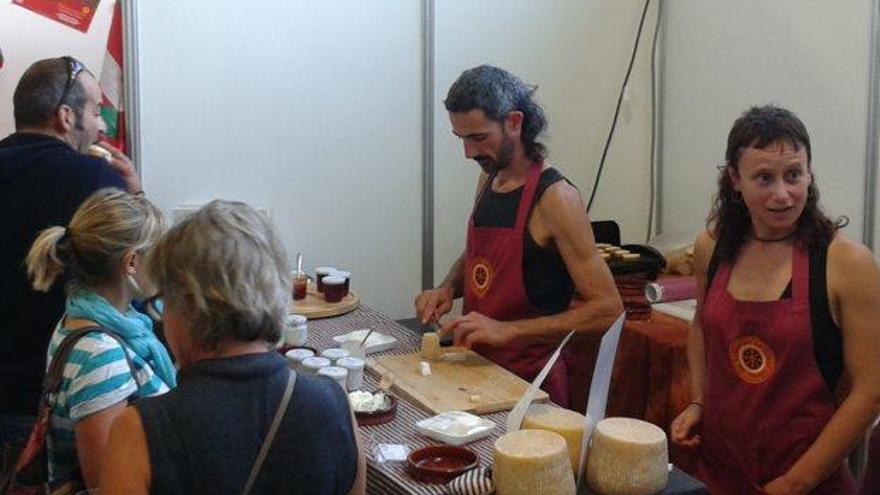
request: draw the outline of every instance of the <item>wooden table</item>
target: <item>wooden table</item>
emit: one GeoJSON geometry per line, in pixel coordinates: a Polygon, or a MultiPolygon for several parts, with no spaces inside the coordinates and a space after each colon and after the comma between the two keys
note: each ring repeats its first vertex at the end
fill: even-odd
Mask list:
{"type": "MultiPolygon", "coordinates": [[[[373,449],[380,443],[408,444],[413,450],[438,443],[415,432],[414,423],[431,415],[406,400],[400,399],[394,421],[382,425],[364,427],[360,429],[364,443],[364,448],[368,463],[367,482],[367,492],[371,494],[446,494],[444,485],[433,485],[416,482],[406,474],[403,464],[378,464],[373,449]]],[[[308,345],[321,350],[336,346],[331,337],[359,329],[376,325],[376,331],[399,339],[397,347],[385,352],[391,354],[403,354],[413,352],[420,347],[421,339],[419,334],[410,330],[366,306],[362,306],[356,310],[340,317],[309,321],[308,345]]],[[[492,450],[495,440],[506,432],[505,424],[507,412],[483,415],[497,425],[491,436],[471,443],[466,446],[478,453],[480,466],[490,466],[492,462],[492,450]]],[[[699,485],[677,469],[670,479],[668,494],[701,493],[699,485]]],[[[615,368],[616,383],[612,386],[612,395],[616,394],[614,387],[631,387],[629,380],[639,384],[642,372],[636,373],[632,366],[620,366],[620,357],[615,368]]],[[[621,346],[635,349],[643,347],[638,329],[644,325],[632,326],[629,322],[621,346]]],[[[378,382],[374,376],[366,375],[365,380],[365,390],[377,389],[378,382]]],[[[638,413],[639,401],[634,401],[629,412],[638,413]]],[[[657,366],[661,365],[661,356],[657,353],[657,366]]],[[[613,407],[622,408],[613,401],[613,407]]],[[[663,401],[655,400],[657,404],[663,401]]]]}

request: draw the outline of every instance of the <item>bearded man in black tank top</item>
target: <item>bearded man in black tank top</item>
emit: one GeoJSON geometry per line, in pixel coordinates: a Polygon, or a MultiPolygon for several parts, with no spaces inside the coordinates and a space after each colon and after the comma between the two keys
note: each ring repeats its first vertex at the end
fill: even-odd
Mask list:
{"type": "MultiPolygon", "coordinates": [[[[477,162],[482,170],[477,187],[477,197],[468,230],[467,247],[438,287],[420,293],[415,302],[417,316],[423,323],[436,322],[451,309],[454,298],[464,297],[464,315],[446,320],[440,333],[454,335],[454,344],[473,348],[529,381],[535,377],[556,344],[573,328],[580,334],[601,335],[622,312],[622,304],[607,266],[598,253],[585,207],[577,189],[545,162],[546,148],[536,140],[547,125],[542,108],[531,99],[535,89],[503,69],[484,65],[465,71],[452,86],[445,101],[454,134],[463,141],[465,156],[477,162]]],[[[566,367],[568,359],[561,360],[544,384],[555,403],[569,404],[566,367]]]]}

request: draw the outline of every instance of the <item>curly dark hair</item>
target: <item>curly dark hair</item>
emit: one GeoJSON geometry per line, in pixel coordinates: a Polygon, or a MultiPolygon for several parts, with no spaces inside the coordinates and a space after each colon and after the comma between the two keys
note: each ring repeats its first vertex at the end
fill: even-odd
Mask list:
{"type": "Polygon", "coordinates": [[[532,99],[538,86],[527,85],[518,77],[503,69],[488,65],[481,65],[463,72],[450,88],[444,103],[447,111],[455,113],[466,112],[476,109],[482,110],[488,118],[500,123],[504,121],[512,110],[523,112],[521,139],[527,157],[533,161],[541,161],[547,156],[546,147],[536,139],[546,128],[548,123],[542,107],[532,99]]]}
{"type": "Polygon", "coordinates": [[[718,192],[714,198],[713,206],[707,220],[707,227],[717,242],[718,254],[721,260],[731,261],[750,235],[752,228],[751,218],[748,209],[733,186],[730,171],[736,171],[744,148],[764,149],[773,144],[782,141],[788,142],[798,151],[802,145],[806,152],[812,180],[809,186],[806,204],[797,224],[796,236],[810,251],[828,246],[837,231],[849,222],[845,216],[832,221],[820,208],[816,175],[812,170],[810,137],[802,121],[792,111],[772,105],[751,107],[735,121],[729,133],[726,154],[726,164],[720,168],[718,179],[718,192]]]}

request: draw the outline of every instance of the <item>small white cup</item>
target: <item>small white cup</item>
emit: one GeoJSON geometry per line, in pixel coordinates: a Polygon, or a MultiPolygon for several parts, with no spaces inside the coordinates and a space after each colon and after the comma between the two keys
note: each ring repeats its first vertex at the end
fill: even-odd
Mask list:
{"type": "Polygon", "coordinates": [[[331,348],[324,350],[321,354],[321,356],[331,360],[334,364],[337,360],[347,357],[351,354],[347,350],[339,348],[331,348]]]}
{"type": "Polygon", "coordinates": [[[286,352],[285,355],[289,362],[291,367],[296,371],[301,373],[302,367],[301,363],[305,359],[314,356],[314,352],[309,349],[300,348],[296,349],[292,349],[286,352]]]}
{"type": "Polygon", "coordinates": [[[303,373],[313,375],[317,375],[318,370],[322,368],[330,366],[331,364],[330,360],[323,357],[315,356],[304,359],[301,363],[301,369],[303,373]]]}
{"type": "Polygon", "coordinates": [[[320,376],[326,376],[331,378],[335,380],[343,389],[343,390],[347,390],[347,384],[348,370],[345,368],[334,366],[327,366],[318,370],[317,375],[320,376]]]}
{"type": "Polygon", "coordinates": [[[340,359],[336,362],[336,366],[344,368],[348,370],[347,386],[349,391],[361,389],[363,385],[363,378],[365,363],[364,359],[355,357],[345,357],[340,359]]]}

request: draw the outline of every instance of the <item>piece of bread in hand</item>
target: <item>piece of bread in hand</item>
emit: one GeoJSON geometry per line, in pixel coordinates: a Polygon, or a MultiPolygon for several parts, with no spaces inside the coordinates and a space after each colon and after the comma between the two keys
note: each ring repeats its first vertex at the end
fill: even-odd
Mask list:
{"type": "Polygon", "coordinates": [[[87,154],[101,158],[103,158],[109,162],[112,160],[112,156],[111,152],[104,148],[96,144],[93,144],[88,147],[87,154]]]}

